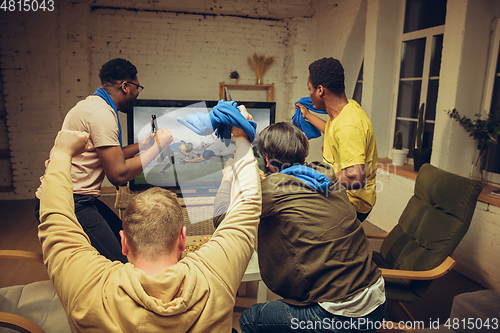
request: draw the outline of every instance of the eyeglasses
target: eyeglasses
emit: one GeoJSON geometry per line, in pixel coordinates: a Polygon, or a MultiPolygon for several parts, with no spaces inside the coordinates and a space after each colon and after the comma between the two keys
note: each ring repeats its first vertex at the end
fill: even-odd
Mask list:
{"type": "Polygon", "coordinates": [[[133,85],[136,86],[139,93],[143,91],[142,90],[145,88],[143,86],[133,83],[135,82],[126,81],[125,82],[133,85]]]}

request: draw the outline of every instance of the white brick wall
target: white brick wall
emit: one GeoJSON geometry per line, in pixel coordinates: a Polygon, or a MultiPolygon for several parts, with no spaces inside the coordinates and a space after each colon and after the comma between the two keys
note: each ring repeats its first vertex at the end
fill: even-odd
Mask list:
{"type": "MultiPolygon", "coordinates": [[[[264,76],[264,83],[274,82],[276,86],[275,96],[279,107],[283,107],[283,84],[285,52],[287,35],[286,23],[279,21],[244,19],[232,17],[192,15],[165,13],[120,11],[101,9],[92,12],[92,31],[91,54],[92,59],[91,78],[92,85],[98,85],[98,70],[101,64],[114,57],[123,57],[128,59],[138,67],[139,79],[145,89],[139,98],[156,99],[218,100],[218,83],[222,81],[229,82],[229,72],[236,69],[240,75],[240,83],[255,83],[255,75],[247,62],[247,57],[255,52],[275,56],[275,62],[264,76]]],[[[265,100],[265,92],[246,92],[230,91],[233,99],[265,100]]]]}
{"type": "Polygon", "coordinates": [[[58,46],[57,39],[53,37],[57,32],[57,12],[47,13],[2,13],[0,20],[1,62],[4,85],[5,105],[7,111],[7,122],[9,133],[14,184],[16,188],[16,193],[0,193],[0,199],[11,198],[17,199],[33,197],[33,191],[43,165],[43,152],[48,150],[51,142],[46,137],[49,132],[51,137],[56,128],[60,126],[59,68],[54,59],[58,59],[58,46]]]}
{"type": "MultiPolygon", "coordinates": [[[[291,119],[293,102],[307,93],[304,82],[307,74],[307,64],[313,60],[313,48],[306,47],[300,52],[290,44],[289,20],[258,19],[229,16],[198,15],[161,12],[105,9],[91,9],[87,1],[59,1],[53,13],[27,13],[10,15],[0,12],[0,52],[5,94],[14,177],[15,193],[0,193],[0,199],[31,199],[44,169],[44,163],[65,115],[73,105],[93,92],[99,85],[98,72],[103,63],[115,57],[123,57],[133,62],[138,67],[140,83],[146,88],[139,98],[152,99],[218,100],[218,82],[229,81],[229,73],[236,69],[240,74],[239,83],[255,83],[255,76],[246,59],[255,52],[275,56],[275,62],[263,77],[264,84],[274,82],[278,121],[291,119]],[[287,64],[301,64],[302,78],[299,83],[304,93],[295,97],[293,93],[285,94],[297,83],[286,78],[287,64]]],[[[248,91],[230,90],[232,100],[265,101],[265,91],[248,91]]],[[[301,47],[308,42],[311,31],[297,29],[295,34],[302,38],[301,47]]],[[[307,27],[309,19],[304,19],[303,28],[307,27]]]]}

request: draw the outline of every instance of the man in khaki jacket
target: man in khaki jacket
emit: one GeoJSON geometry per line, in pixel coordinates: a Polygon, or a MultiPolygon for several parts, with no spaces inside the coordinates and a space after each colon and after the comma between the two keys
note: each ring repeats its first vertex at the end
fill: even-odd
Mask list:
{"type": "Polygon", "coordinates": [[[236,139],[235,172],[238,178],[233,183],[232,200],[226,217],[209,241],[199,250],[179,260],[185,244],[185,229],[182,225],[182,213],[175,197],[160,189],[153,189],[139,196],[126,213],[122,238],[123,251],[130,263],[113,262],[100,255],[90,244],[89,240],[75,217],[72,197],[71,158],[83,152],[89,134],[63,130],[58,134],[44,180],[41,201],[39,236],[48,273],[67,313],[70,325],[74,332],[231,332],[232,314],[236,292],[254,249],[254,244],[261,208],[260,183],[251,145],[243,131],[233,127],[233,135],[236,139]],[[144,211],[151,213],[146,216],[142,215],[144,211]]]}

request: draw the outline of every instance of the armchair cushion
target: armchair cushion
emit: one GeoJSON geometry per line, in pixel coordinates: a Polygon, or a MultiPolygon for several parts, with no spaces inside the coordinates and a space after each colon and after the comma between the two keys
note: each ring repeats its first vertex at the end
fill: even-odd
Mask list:
{"type": "MultiPolygon", "coordinates": [[[[17,314],[34,322],[47,332],[62,333],[71,332],[67,317],[64,309],[52,285],[51,281],[40,281],[26,285],[6,287],[0,289],[0,312],[17,314]]],[[[1,333],[14,331],[0,327],[1,333]]]]}
{"type": "MultiPolygon", "coordinates": [[[[482,189],[482,183],[450,173],[424,163],[417,176],[413,197],[409,201],[397,224],[384,240],[379,253],[373,255],[374,260],[378,267],[416,271],[429,270],[441,264],[447,257],[451,255],[467,231],[480,193],[482,189]]],[[[419,300],[428,288],[432,281],[398,279],[388,278],[386,282],[386,288],[389,298],[401,301],[412,302],[419,300]]]]}

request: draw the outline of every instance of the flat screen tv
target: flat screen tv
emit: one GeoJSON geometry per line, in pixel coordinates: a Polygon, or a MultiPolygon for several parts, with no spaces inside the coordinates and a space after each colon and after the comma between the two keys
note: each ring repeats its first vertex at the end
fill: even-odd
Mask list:
{"type": "MultiPolygon", "coordinates": [[[[200,196],[215,195],[222,179],[222,170],[227,159],[233,156],[234,142],[227,147],[213,134],[205,136],[198,135],[177,121],[178,117],[183,120],[187,114],[194,114],[198,112],[208,113],[219,101],[160,100],[137,100],[133,112],[127,114],[128,144],[139,142],[151,129],[151,123],[152,115],[155,115],[158,128],[168,129],[174,137],[174,145],[167,149],[148,165],[144,167],[144,171],[129,183],[130,190],[142,190],[154,186],[159,186],[173,191],[180,196],[200,196]]],[[[244,105],[257,123],[256,140],[251,144],[255,154],[258,158],[257,140],[259,132],[275,121],[275,102],[237,102],[238,105],[244,105]]],[[[262,167],[264,161],[260,160],[259,165],[262,167]]]]}

